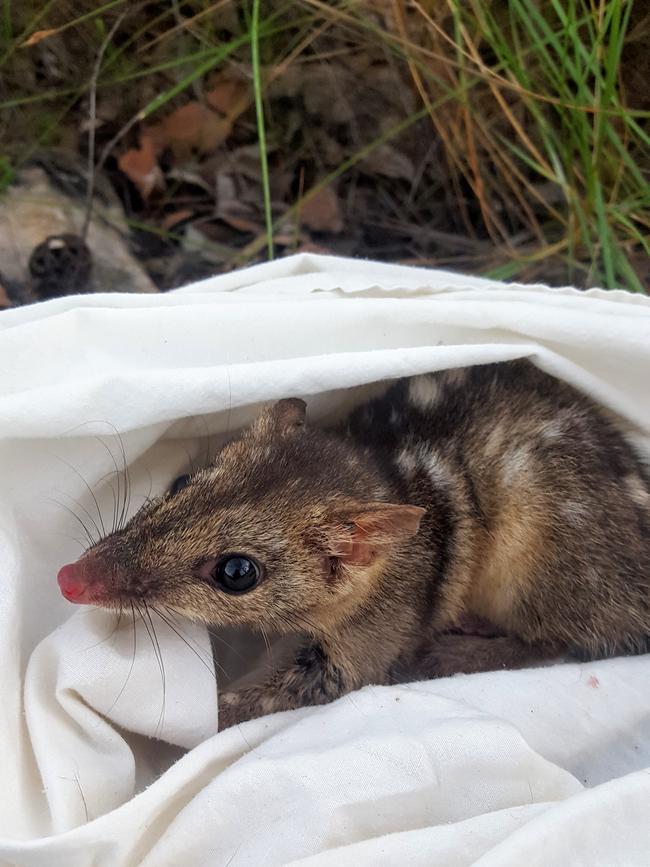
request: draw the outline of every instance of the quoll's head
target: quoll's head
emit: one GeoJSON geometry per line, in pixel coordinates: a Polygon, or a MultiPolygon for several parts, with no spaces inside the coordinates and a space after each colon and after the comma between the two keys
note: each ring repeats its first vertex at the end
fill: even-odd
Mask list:
{"type": "Polygon", "coordinates": [[[417,533],[424,509],[389,502],[389,489],[369,457],[345,440],[306,426],[304,401],[287,398],[264,410],[248,431],[223,448],[211,466],[179,481],[166,496],[146,505],[123,527],[87,550],[79,560],[62,568],[57,578],[63,595],[70,601],[120,609],[144,603],[154,608],[164,606],[198,621],[216,624],[268,625],[279,630],[300,628],[299,616],[336,611],[342,596],[361,595],[376,580],[387,558],[417,533]]]}

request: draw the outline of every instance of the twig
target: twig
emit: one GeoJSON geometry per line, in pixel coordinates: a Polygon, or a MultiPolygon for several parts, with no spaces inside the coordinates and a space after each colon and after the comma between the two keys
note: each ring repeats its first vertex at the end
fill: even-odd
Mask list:
{"type": "Polygon", "coordinates": [[[90,82],[89,109],[89,135],[87,181],[87,196],[85,217],[82,229],[80,234],[82,239],[86,240],[92,215],[96,171],[94,163],[95,153],[96,123],[96,100],[98,79],[105,53],[117,30],[128,13],[126,8],[116,19],[113,25],[102,42],[94,66],[90,82]]]}

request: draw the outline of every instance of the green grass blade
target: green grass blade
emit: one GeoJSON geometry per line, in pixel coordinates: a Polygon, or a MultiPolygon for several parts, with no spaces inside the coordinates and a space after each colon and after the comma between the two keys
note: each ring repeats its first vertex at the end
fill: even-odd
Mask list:
{"type": "Polygon", "coordinates": [[[259,22],[260,0],[253,0],[253,9],[251,23],[251,51],[258,140],[259,145],[266,231],[267,236],[268,258],[273,259],[274,255],[273,232],[273,220],[272,216],[270,186],[263,100],[263,93],[259,52],[260,44],[259,22]]]}

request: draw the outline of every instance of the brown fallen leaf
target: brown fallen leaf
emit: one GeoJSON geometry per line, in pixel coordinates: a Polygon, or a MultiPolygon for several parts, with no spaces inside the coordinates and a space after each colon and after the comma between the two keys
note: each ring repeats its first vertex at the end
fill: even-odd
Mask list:
{"type": "Polygon", "coordinates": [[[405,180],[413,182],[416,173],[414,164],[408,155],[391,145],[385,144],[380,146],[361,160],[360,166],[368,172],[386,177],[405,180]]]}
{"type": "Polygon", "coordinates": [[[232,130],[233,122],[230,118],[221,116],[210,108],[196,101],[191,101],[170,114],[153,127],[149,131],[158,148],[169,146],[178,161],[183,161],[190,157],[193,151],[208,153],[214,150],[227,139],[232,130]]]}
{"type": "Polygon", "coordinates": [[[258,234],[265,230],[262,221],[255,221],[244,216],[240,217],[235,215],[225,214],[220,217],[220,219],[232,228],[243,233],[258,234]]]}
{"type": "Polygon", "coordinates": [[[55,28],[51,29],[45,29],[37,31],[31,34],[32,35],[19,46],[22,48],[30,47],[37,44],[43,40],[59,32],[60,28],[55,28]]]}
{"type": "Polygon", "coordinates": [[[251,184],[244,178],[218,171],[214,181],[214,191],[216,202],[213,216],[235,230],[245,233],[259,234],[263,230],[264,222],[259,206],[261,194],[258,188],[251,184]]]}
{"type": "Polygon", "coordinates": [[[332,186],[327,186],[317,192],[305,201],[300,210],[300,222],[313,231],[330,233],[334,234],[343,231],[343,221],[340,208],[338,195],[332,186]]]}
{"type": "Polygon", "coordinates": [[[229,78],[221,78],[214,82],[209,91],[205,94],[205,98],[209,106],[216,111],[225,116],[231,116],[233,112],[240,113],[239,109],[242,102],[246,105],[250,102],[251,96],[249,84],[237,79],[229,78]]]}
{"type": "Polygon", "coordinates": [[[156,158],[156,148],[153,138],[146,132],[141,132],[139,142],[139,148],[132,148],[121,155],[118,161],[118,167],[135,184],[145,201],[146,201],[154,190],[163,188],[164,184],[162,172],[156,158]]]}

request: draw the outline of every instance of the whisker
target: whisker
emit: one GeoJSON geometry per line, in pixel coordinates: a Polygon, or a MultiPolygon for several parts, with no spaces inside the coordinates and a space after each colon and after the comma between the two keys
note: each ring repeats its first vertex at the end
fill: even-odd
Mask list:
{"type": "Polygon", "coordinates": [[[125,497],[123,514],[120,529],[122,528],[130,511],[131,503],[131,493],[132,495],[130,476],[128,470],[128,466],[124,444],[121,434],[116,431],[122,455],[125,490],[125,497]]]}
{"type": "Polygon", "coordinates": [[[84,809],[86,823],[90,822],[89,821],[89,814],[88,807],[85,795],[82,788],[79,776],[78,771],[75,770],[74,779],[80,794],[84,809]]]}
{"type": "Polygon", "coordinates": [[[86,648],[84,648],[83,652],[87,652],[107,642],[115,635],[119,628],[124,613],[121,607],[117,614],[114,626],[111,632],[105,638],[86,648]]]}
{"type": "Polygon", "coordinates": [[[117,493],[114,497],[114,506],[113,515],[112,532],[116,532],[117,528],[118,514],[120,498],[120,471],[116,460],[111,448],[107,444],[101,436],[95,436],[95,438],[102,446],[106,451],[110,457],[114,467],[114,473],[117,483],[117,493]]]}
{"type": "Polygon", "coordinates": [[[147,467],[147,472],[149,479],[149,486],[147,494],[144,498],[145,505],[151,501],[151,496],[153,488],[153,478],[150,470],[147,467]]]}
{"type": "MultiPolygon", "coordinates": [[[[192,652],[215,680],[217,680],[214,668],[208,664],[200,652],[196,648],[193,641],[189,637],[185,637],[180,628],[175,626],[169,618],[162,614],[160,610],[151,605],[151,610],[181,639],[192,652]]],[[[226,678],[228,674],[227,670],[215,660],[211,658],[211,662],[221,670],[226,678]]]]}
{"type": "Polygon", "coordinates": [[[122,469],[120,470],[112,450],[108,446],[101,437],[96,437],[108,452],[113,462],[117,479],[118,486],[117,501],[122,504],[119,509],[119,515],[113,529],[116,530],[122,529],[129,511],[131,502],[131,493],[130,478],[128,472],[128,465],[124,443],[121,434],[115,425],[108,420],[104,420],[103,423],[111,428],[118,442],[122,460],[122,469]],[[120,477],[123,476],[123,491],[120,490],[120,477]]]}
{"type": "Polygon", "coordinates": [[[230,867],[231,864],[238,853],[241,847],[242,843],[240,843],[224,866],[225,867],[230,867]]]}
{"type": "Polygon", "coordinates": [[[189,468],[189,474],[194,475],[196,471],[196,466],[194,460],[190,451],[186,446],[183,446],[183,451],[187,458],[187,465],[189,468]]]}
{"type": "Polygon", "coordinates": [[[266,647],[267,655],[270,661],[273,662],[273,656],[267,633],[263,625],[260,625],[260,630],[266,647]]]}
{"type": "Polygon", "coordinates": [[[335,637],[322,628],[321,626],[311,621],[306,615],[300,613],[293,615],[298,625],[303,627],[303,630],[306,626],[308,632],[316,637],[323,636],[333,642],[336,641],[335,637]]]}
{"type": "Polygon", "coordinates": [[[227,423],[226,435],[230,434],[231,425],[232,403],[232,385],[230,371],[228,365],[226,368],[226,373],[228,378],[229,396],[229,401],[227,423]]]}
{"type": "MultiPolygon", "coordinates": [[[[211,627],[206,625],[205,627],[210,637],[219,642],[241,659],[245,659],[245,654],[228,642],[211,627]]],[[[167,606],[163,606],[169,618],[181,629],[173,615],[175,612],[167,606]]]]}
{"type": "Polygon", "coordinates": [[[116,529],[119,530],[123,527],[130,508],[131,496],[130,478],[128,472],[128,466],[125,447],[121,434],[115,425],[110,422],[106,421],[106,424],[111,427],[118,442],[122,460],[122,469],[119,469],[116,461],[111,450],[109,450],[114,463],[118,480],[118,504],[121,500],[121,505],[116,529]],[[123,487],[122,496],[120,499],[120,489],[119,485],[120,477],[123,477],[123,487]]]}
{"type": "Polygon", "coordinates": [[[164,724],[164,720],[166,701],[166,676],[162,654],[153,623],[146,603],[143,603],[142,609],[136,602],[136,606],[140,612],[142,621],[151,641],[153,650],[158,664],[161,675],[162,695],[162,707],[154,733],[154,738],[161,732],[164,724]]]}
{"type": "Polygon", "coordinates": [[[98,539],[101,538],[101,532],[97,523],[89,511],[75,498],[66,492],[54,487],[54,492],[59,495],[66,497],[71,501],[86,515],[97,534],[98,539]]]}
{"type": "MultiPolygon", "coordinates": [[[[116,528],[115,527],[117,512],[117,501],[115,489],[111,481],[109,485],[112,496],[113,502],[113,518],[112,529],[116,528]]],[[[105,474],[97,480],[98,487],[102,483],[107,479],[112,478],[115,474],[114,470],[110,472],[105,474]]]]}
{"type": "Polygon", "coordinates": [[[130,507],[130,481],[128,473],[128,466],[124,444],[120,433],[115,425],[106,419],[90,419],[70,429],[71,432],[87,426],[95,424],[103,424],[111,428],[118,441],[122,457],[123,470],[120,470],[112,450],[106,443],[102,437],[98,435],[94,437],[108,453],[114,466],[117,479],[117,494],[114,501],[113,523],[111,532],[121,529],[130,507]],[[124,474],[124,483],[122,486],[120,478],[124,474]]]}
{"type": "MultiPolygon", "coordinates": [[[[116,527],[116,531],[122,529],[124,522],[126,510],[127,496],[127,480],[123,469],[119,469],[116,460],[115,462],[118,484],[118,515],[116,527]],[[123,480],[122,491],[120,488],[120,481],[123,480]]],[[[120,442],[122,453],[122,458],[123,466],[125,466],[125,457],[123,444],[120,437],[120,442]]]]}
{"type": "Polygon", "coordinates": [[[78,538],[78,537],[63,533],[55,532],[53,535],[73,541],[77,543],[84,552],[88,545],[78,538]]]}
{"type": "Polygon", "coordinates": [[[128,673],[124,683],[115,699],[110,706],[104,713],[105,716],[108,716],[118,702],[125,690],[132,674],[136,658],[137,640],[136,617],[134,607],[132,602],[129,602],[132,617],[133,637],[133,643],[132,658],[128,673]]]}
{"type": "Polygon", "coordinates": [[[215,631],[209,627],[206,627],[206,629],[211,638],[220,643],[224,646],[230,650],[241,659],[245,658],[245,654],[240,650],[232,645],[225,639],[215,631]]]}
{"type": "Polygon", "coordinates": [[[197,421],[201,423],[204,429],[204,433],[203,436],[199,435],[199,444],[202,448],[204,455],[202,461],[202,466],[205,467],[209,466],[211,462],[211,446],[209,428],[206,420],[204,416],[198,416],[197,421]]]}
{"type": "Polygon", "coordinates": [[[77,521],[83,529],[87,539],[88,539],[88,544],[91,548],[96,543],[87,527],[81,518],[71,509],[65,504],[53,498],[47,498],[47,501],[64,509],[77,520],[77,521]]]}
{"type": "Polygon", "coordinates": [[[65,464],[70,469],[80,478],[92,498],[97,511],[104,537],[106,533],[101,509],[93,490],[85,478],[77,468],[69,462],[57,455],[58,460],[65,464]]]}

